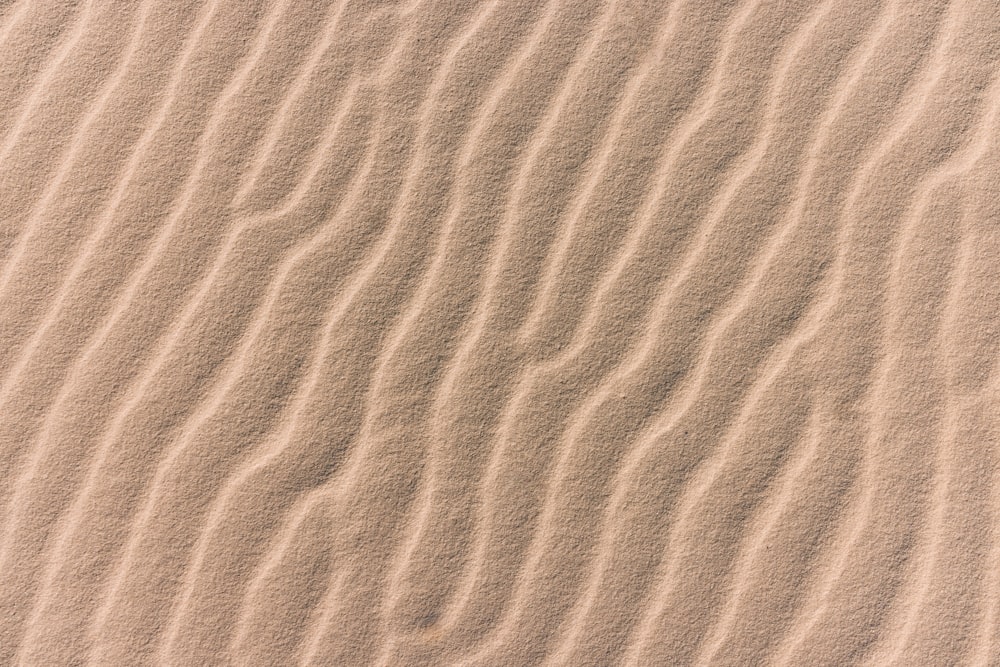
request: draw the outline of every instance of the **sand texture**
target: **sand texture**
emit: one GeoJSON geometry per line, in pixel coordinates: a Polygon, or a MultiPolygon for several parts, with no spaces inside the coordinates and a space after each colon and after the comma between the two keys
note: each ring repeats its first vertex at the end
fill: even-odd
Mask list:
{"type": "Polygon", "coordinates": [[[615,667],[1000,666],[1000,4],[994,0],[9,0],[0,3],[0,666],[615,667]]]}

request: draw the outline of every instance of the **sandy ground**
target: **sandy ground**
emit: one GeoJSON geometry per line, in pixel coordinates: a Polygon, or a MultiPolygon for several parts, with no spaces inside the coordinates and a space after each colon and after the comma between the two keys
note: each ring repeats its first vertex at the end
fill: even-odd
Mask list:
{"type": "Polygon", "coordinates": [[[1000,665],[1000,4],[987,0],[10,0],[0,3],[0,665],[485,666],[1000,665]]]}

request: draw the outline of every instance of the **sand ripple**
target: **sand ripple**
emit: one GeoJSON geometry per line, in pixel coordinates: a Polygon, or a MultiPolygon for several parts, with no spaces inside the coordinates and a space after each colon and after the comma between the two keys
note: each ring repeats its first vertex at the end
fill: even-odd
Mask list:
{"type": "Polygon", "coordinates": [[[662,666],[691,665],[1000,665],[1000,8],[994,0],[366,0],[6,0],[0,13],[0,665],[662,666]]]}

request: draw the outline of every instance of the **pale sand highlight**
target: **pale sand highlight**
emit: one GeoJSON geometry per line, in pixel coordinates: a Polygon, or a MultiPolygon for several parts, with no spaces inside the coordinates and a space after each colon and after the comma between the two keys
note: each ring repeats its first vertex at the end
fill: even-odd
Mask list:
{"type": "Polygon", "coordinates": [[[1000,665],[1000,6],[992,0],[240,0],[15,0],[0,3],[0,561],[0,665],[316,665],[351,666],[1000,665]]]}

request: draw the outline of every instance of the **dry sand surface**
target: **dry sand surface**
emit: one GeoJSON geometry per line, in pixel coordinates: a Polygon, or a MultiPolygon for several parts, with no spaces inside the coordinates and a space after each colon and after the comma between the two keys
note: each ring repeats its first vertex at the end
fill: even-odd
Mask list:
{"type": "Polygon", "coordinates": [[[629,666],[1000,665],[1000,2],[991,0],[10,0],[0,3],[0,664],[41,666],[629,666]]]}

